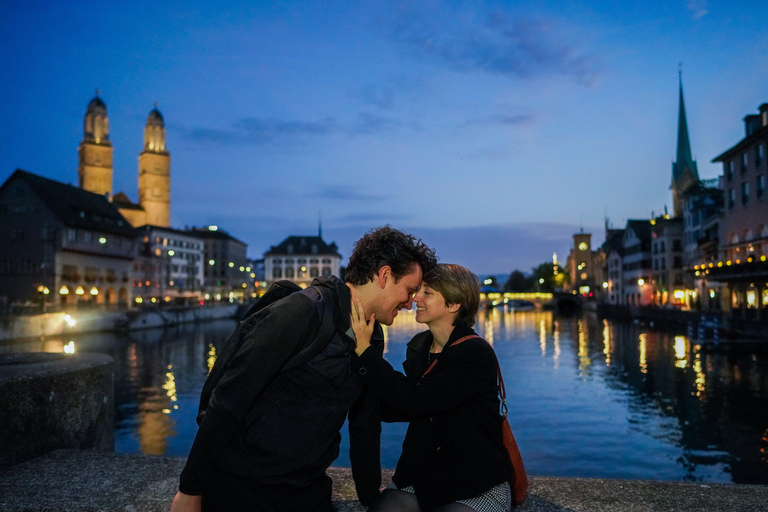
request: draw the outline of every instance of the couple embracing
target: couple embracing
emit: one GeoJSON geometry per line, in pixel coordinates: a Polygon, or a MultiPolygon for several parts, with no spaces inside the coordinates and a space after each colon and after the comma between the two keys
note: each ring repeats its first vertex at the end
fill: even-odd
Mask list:
{"type": "Polygon", "coordinates": [[[370,231],[356,243],[347,268],[346,283],[334,277],[316,279],[308,289],[291,294],[256,313],[257,321],[244,337],[212,393],[182,475],[172,511],[332,512],[332,482],[325,472],[339,454],[340,430],[348,414],[351,468],[360,501],[372,511],[507,512],[514,498],[509,483],[512,467],[502,436],[496,357],[491,346],[473,332],[481,292],[477,278],[462,266],[437,264],[434,251],[413,236],[387,226],[370,231]],[[384,335],[380,324],[391,325],[400,309],[409,309],[416,303],[416,320],[430,328],[409,341],[403,375],[383,359],[384,335]],[[392,485],[380,492],[380,421],[407,421],[409,425],[392,485]],[[322,348],[301,360],[301,355],[321,339],[322,348]]]}

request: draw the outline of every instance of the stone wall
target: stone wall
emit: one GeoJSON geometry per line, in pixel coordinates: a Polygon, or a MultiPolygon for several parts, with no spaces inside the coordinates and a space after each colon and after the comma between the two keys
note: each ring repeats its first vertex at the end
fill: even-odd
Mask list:
{"type": "Polygon", "coordinates": [[[0,470],[57,449],[66,448],[114,451],[114,364],[112,358],[99,354],[72,354],[29,353],[25,354],[0,354],[0,416],[3,426],[0,430],[0,470]]]}

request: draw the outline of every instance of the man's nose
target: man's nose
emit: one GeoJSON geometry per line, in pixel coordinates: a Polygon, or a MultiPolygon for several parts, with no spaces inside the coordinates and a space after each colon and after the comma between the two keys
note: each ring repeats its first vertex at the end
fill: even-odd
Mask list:
{"type": "Polygon", "coordinates": [[[408,300],[401,306],[401,309],[405,309],[409,310],[412,309],[413,297],[414,296],[409,296],[408,300]]]}

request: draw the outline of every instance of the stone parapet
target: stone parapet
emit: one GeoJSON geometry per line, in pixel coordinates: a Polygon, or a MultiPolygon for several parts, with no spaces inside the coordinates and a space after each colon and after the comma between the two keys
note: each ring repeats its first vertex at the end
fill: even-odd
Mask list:
{"type": "MultiPolygon", "coordinates": [[[[0,512],[65,511],[89,512],[102,511],[168,512],[178,484],[178,477],[184,464],[185,459],[72,450],[59,450],[0,472],[0,512]]],[[[768,486],[712,484],[672,482],[540,477],[531,477],[528,500],[515,512],[709,512],[768,512],[768,486]]],[[[328,472],[334,481],[334,502],[339,512],[365,512],[355,493],[350,470],[346,468],[330,468],[328,472]]],[[[385,483],[391,476],[391,470],[383,473],[385,483]]]]}
{"type": "Polygon", "coordinates": [[[112,357],[100,354],[74,354],[23,353],[19,354],[0,354],[0,416],[3,425],[0,431],[0,470],[57,449],[64,448],[114,450],[114,395],[113,391],[114,371],[112,357]]]}

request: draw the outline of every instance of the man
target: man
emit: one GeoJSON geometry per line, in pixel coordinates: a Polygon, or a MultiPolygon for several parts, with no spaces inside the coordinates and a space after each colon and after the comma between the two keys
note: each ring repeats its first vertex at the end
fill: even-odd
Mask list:
{"type": "MultiPolygon", "coordinates": [[[[401,308],[411,308],[413,294],[420,288],[422,276],[436,264],[434,251],[412,236],[387,226],[370,231],[356,243],[347,268],[346,283],[335,277],[316,279],[310,289],[294,293],[270,306],[252,329],[213,392],[180,479],[180,484],[171,512],[234,510],[266,512],[332,512],[331,482],[324,472],[339,454],[340,430],[349,410],[350,458],[359,499],[365,505],[377,497],[380,484],[379,445],[380,426],[378,400],[365,392],[362,377],[351,371],[350,359],[356,347],[350,323],[351,299],[359,299],[367,312],[375,313],[377,321],[390,326],[401,308]],[[297,357],[319,342],[323,350],[306,361],[295,363],[297,357]],[[320,332],[334,333],[324,340],[320,332]],[[335,324],[328,329],[329,316],[335,324]]],[[[383,333],[378,325],[371,344],[383,351],[383,333]]]]}

